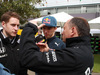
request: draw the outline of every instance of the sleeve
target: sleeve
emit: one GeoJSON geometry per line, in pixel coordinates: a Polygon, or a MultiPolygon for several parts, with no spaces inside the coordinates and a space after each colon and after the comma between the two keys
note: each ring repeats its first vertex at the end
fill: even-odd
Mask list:
{"type": "Polygon", "coordinates": [[[32,70],[36,72],[40,72],[44,73],[48,72],[49,73],[55,73],[62,72],[66,71],[70,64],[70,66],[73,66],[75,62],[74,55],[73,56],[72,52],[68,51],[70,52],[66,52],[65,50],[57,50],[55,51],[51,50],[48,52],[40,52],[38,47],[35,43],[35,36],[34,36],[35,34],[38,30],[36,26],[30,23],[27,23],[22,32],[20,44],[20,59],[21,65],[32,70]]]}

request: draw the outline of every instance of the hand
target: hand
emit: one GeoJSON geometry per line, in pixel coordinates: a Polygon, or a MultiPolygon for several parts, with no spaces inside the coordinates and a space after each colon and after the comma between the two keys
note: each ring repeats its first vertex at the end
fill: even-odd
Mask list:
{"type": "Polygon", "coordinates": [[[39,47],[41,52],[48,52],[50,48],[48,47],[47,43],[37,43],[36,45],[39,47]]]}
{"type": "Polygon", "coordinates": [[[30,20],[29,22],[37,26],[38,28],[37,21],[30,20]]]}
{"type": "Polygon", "coordinates": [[[39,30],[41,28],[46,25],[44,24],[40,24],[38,27],[39,30]]]}
{"type": "Polygon", "coordinates": [[[46,25],[44,24],[40,24],[38,27],[37,21],[30,20],[29,22],[37,26],[38,28],[39,29],[43,27],[44,26],[46,25]]]}

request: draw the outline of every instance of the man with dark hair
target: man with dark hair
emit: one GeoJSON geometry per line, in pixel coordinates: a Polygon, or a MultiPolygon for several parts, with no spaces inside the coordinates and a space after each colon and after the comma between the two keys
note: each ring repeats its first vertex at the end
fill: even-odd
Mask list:
{"type": "Polygon", "coordinates": [[[0,30],[0,63],[2,64],[11,71],[11,73],[18,75],[21,75],[19,73],[26,75],[26,71],[27,72],[25,68],[25,71],[21,69],[20,70],[20,67],[19,58],[20,60],[19,55],[19,46],[20,40],[18,35],[17,34],[18,28],[19,30],[20,20],[19,22],[20,18],[20,17],[17,13],[11,11],[4,13],[1,17],[1,23],[3,28],[4,29],[0,30]],[[21,70],[21,73],[20,71],[21,70]]]}
{"type": "Polygon", "coordinates": [[[42,19],[42,24],[44,24],[44,26],[42,28],[44,35],[44,36],[49,47],[55,49],[62,49],[66,48],[65,43],[60,39],[56,37],[55,32],[57,28],[57,19],[56,21],[55,17],[51,16],[47,16],[42,19]]]}
{"type": "MultiPolygon", "coordinates": [[[[74,34],[71,35],[71,33],[68,34],[64,33],[62,33],[62,36],[64,34],[63,39],[64,42],[66,42],[66,38],[65,40],[64,37],[67,38],[78,37],[76,36],[80,37],[78,36],[82,37],[80,36],[87,36],[85,35],[89,36],[90,32],[90,28],[88,23],[85,19],[81,18],[76,18],[78,17],[74,18],[70,20],[69,20],[65,23],[64,27],[66,30],[69,26],[69,30],[71,27],[72,31],[72,34],[73,32],[74,31],[74,34]],[[76,28],[76,33],[74,30],[75,30],[76,28]],[[68,26],[68,27],[67,28],[67,26],[68,26]],[[75,35],[76,34],[78,35],[75,35]],[[68,36],[67,37],[67,35],[68,35],[68,36]],[[70,35],[70,36],[69,37],[69,35],[70,35]]],[[[65,31],[68,32],[70,31],[65,31]]]]}
{"type": "MultiPolygon", "coordinates": [[[[42,28],[45,39],[45,40],[47,43],[49,47],[49,48],[56,49],[62,49],[66,48],[65,44],[62,40],[57,37],[56,38],[55,32],[57,28],[57,19],[56,21],[55,17],[51,16],[47,16],[42,19],[42,24],[44,24],[44,26],[42,28]]],[[[42,75],[41,74],[38,74],[38,75],[42,75]]],[[[44,75],[46,74],[42,74],[43,75],[44,75]]]]}
{"type": "Polygon", "coordinates": [[[38,30],[38,27],[34,24],[36,24],[35,22],[31,21],[28,23],[26,25],[22,33],[21,38],[21,43],[20,47],[21,55],[21,65],[27,68],[29,68],[34,71],[40,73],[41,75],[45,73],[45,75],[91,75],[92,70],[93,66],[93,61],[94,63],[93,57],[90,41],[90,34],[89,36],[90,28],[88,23],[85,19],[81,18],[75,17],[66,22],[63,28],[64,28],[63,32],[62,33],[62,37],[64,42],[66,42],[66,48],[64,49],[50,49],[46,43],[39,43],[36,45],[34,40],[36,39],[34,38],[33,38],[35,34],[38,30]],[[43,52],[40,52],[41,51],[43,52]]]}

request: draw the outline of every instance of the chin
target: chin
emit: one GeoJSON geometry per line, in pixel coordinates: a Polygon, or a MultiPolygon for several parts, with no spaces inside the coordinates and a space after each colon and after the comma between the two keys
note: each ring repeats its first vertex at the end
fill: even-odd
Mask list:
{"type": "Polygon", "coordinates": [[[12,35],[12,37],[16,37],[16,35],[12,35]]]}
{"type": "Polygon", "coordinates": [[[66,43],[66,41],[62,41],[65,43],[66,43]]]}

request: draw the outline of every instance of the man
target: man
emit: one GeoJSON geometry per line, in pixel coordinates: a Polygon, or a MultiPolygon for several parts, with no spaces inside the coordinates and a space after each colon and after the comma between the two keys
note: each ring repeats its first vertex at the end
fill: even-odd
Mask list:
{"type": "Polygon", "coordinates": [[[47,43],[50,48],[57,49],[61,49],[66,47],[64,42],[58,38],[57,38],[55,34],[55,30],[57,29],[57,23],[56,19],[52,16],[47,16],[42,19],[42,24],[46,25],[42,27],[45,38],[47,43]]]}
{"type": "Polygon", "coordinates": [[[21,51],[21,65],[32,70],[36,72],[41,73],[41,75],[45,73],[45,75],[91,75],[92,70],[93,66],[93,57],[90,41],[90,35],[89,37],[90,28],[88,23],[85,19],[76,17],[74,17],[66,22],[64,26],[64,30],[62,34],[63,38],[63,41],[66,42],[66,47],[67,48],[58,50],[52,49],[50,49],[46,43],[39,43],[36,45],[34,41],[36,39],[34,38],[33,38],[35,34],[38,30],[37,27],[34,22],[30,21],[30,23],[26,24],[26,25],[22,33],[21,39],[21,43],[20,47],[21,51]],[[41,51],[43,52],[39,52],[39,50],[41,51]],[[38,44],[38,48],[37,46],[38,44]]]}
{"type": "MultiPolygon", "coordinates": [[[[20,17],[17,13],[9,11],[9,12],[4,13],[1,17],[1,23],[3,28],[0,32],[0,63],[1,63],[7,68],[11,71],[11,73],[18,75],[19,75],[19,71],[22,69],[20,69],[19,56],[19,40],[20,42],[19,37],[17,34],[18,29],[20,24],[19,21],[20,23],[19,19],[20,21],[20,17]]],[[[23,68],[22,72],[26,74],[26,70],[25,72],[23,68]]]]}
{"type": "MultiPolygon", "coordinates": [[[[66,48],[65,44],[61,39],[57,38],[55,34],[55,30],[57,29],[57,23],[56,19],[52,16],[47,16],[42,19],[42,24],[46,25],[42,27],[45,38],[46,41],[49,47],[53,49],[62,49],[66,48]]],[[[37,74],[40,75],[42,74],[37,74]]],[[[45,75],[44,73],[43,75],[45,75]]]]}

